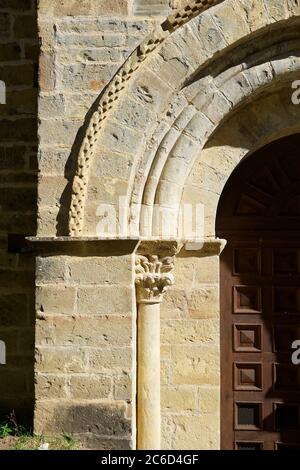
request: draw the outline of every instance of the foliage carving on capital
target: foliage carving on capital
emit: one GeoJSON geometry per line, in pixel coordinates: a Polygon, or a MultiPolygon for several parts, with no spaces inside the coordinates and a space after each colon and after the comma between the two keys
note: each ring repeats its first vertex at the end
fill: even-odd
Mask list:
{"type": "Polygon", "coordinates": [[[137,303],[159,303],[163,300],[163,295],[169,287],[174,284],[174,277],[171,272],[174,267],[174,257],[168,257],[160,258],[156,255],[147,255],[149,256],[136,255],[135,268],[136,276],[135,280],[137,292],[137,303]]]}

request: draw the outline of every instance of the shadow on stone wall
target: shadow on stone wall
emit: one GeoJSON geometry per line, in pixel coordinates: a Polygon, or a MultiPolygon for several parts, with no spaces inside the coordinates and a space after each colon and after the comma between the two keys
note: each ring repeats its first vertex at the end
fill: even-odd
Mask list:
{"type": "Polygon", "coordinates": [[[7,351],[6,364],[0,366],[0,421],[6,420],[8,415],[14,413],[18,423],[32,428],[34,397],[34,304],[35,264],[34,255],[22,247],[23,235],[35,235],[37,214],[37,84],[38,56],[37,9],[35,0],[0,0],[0,79],[6,84],[6,104],[0,104],[0,208],[1,212],[0,223],[0,339],[5,342],[7,351]]]}

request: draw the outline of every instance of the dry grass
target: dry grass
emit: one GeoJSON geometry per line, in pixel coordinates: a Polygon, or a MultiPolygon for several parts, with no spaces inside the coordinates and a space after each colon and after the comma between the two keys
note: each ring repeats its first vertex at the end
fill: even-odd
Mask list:
{"type": "Polygon", "coordinates": [[[46,443],[49,445],[49,450],[80,450],[82,447],[80,443],[76,441],[73,437],[68,435],[56,436],[48,436],[32,435],[19,428],[16,430],[11,428],[6,424],[1,426],[0,427],[0,450],[39,450],[40,446],[46,443]]]}

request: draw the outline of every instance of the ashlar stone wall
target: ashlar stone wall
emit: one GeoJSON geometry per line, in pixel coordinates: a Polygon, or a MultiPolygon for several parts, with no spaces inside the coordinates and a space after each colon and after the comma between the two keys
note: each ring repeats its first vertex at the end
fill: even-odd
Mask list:
{"type": "Polygon", "coordinates": [[[136,310],[134,300],[133,256],[130,252],[131,243],[122,253],[119,246],[113,256],[104,255],[105,244],[100,244],[93,253],[80,255],[80,249],[75,246],[74,251],[69,254],[45,254],[37,259],[36,280],[37,287],[36,296],[37,321],[36,326],[36,390],[35,431],[43,434],[68,432],[78,436],[87,447],[106,449],[127,449],[135,445],[135,336],[136,310]],[[95,251],[104,253],[99,255],[95,251]]]}
{"type": "Polygon", "coordinates": [[[37,152],[37,74],[38,50],[36,2],[32,0],[0,0],[0,78],[6,85],[6,104],[0,103],[0,340],[6,343],[6,364],[0,366],[0,421],[7,419],[13,412],[19,424],[32,426],[34,390],[34,254],[22,251],[22,240],[25,235],[34,235],[36,231],[37,198],[36,194],[37,152]]]}
{"type": "MultiPolygon", "coordinates": [[[[91,115],[105,86],[143,38],[173,9],[186,2],[159,1],[52,1],[40,0],[39,31],[41,39],[39,114],[39,203],[38,236],[49,236],[35,243],[40,252],[37,262],[37,345],[35,427],[38,432],[72,432],[80,436],[87,446],[101,448],[134,448],[136,440],[136,306],[133,263],[136,246],[134,241],[126,240],[124,251],[118,251],[121,241],[113,241],[115,248],[108,254],[106,242],[97,241],[86,238],[50,239],[58,235],[67,235],[72,183],[80,145],[91,115]]],[[[222,188],[234,167],[253,149],[283,132],[292,132],[300,118],[294,112],[290,118],[277,107],[265,107],[266,99],[297,75],[299,61],[293,50],[298,43],[299,3],[293,0],[261,0],[246,2],[224,0],[213,12],[209,10],[169,35],[162,47],[143,64],[111,113],[97,142],[97,152],[93,164],[93,174],[88,174],[87,209],[83,218],[83,234],[95,236],[95,206],[101,202],[115,202],[119,194],[131,193],[133,206],[142,200],[151,207],[155,202],[165,207],[174,202],[203,203],[205,211],[205,234],[207,238],[215,236],[215,214],[222,188]],[[251,124],[261,114],[269,126],[260,126],[249,145],[244,142],[248,134],[245,122],[252,104],[260,112],[253,114],[251,124]],[[239,139],[227,145],[222,139],[231,135],[230,130],[239,139]],[[138,105],[140,95],[144,103],[141,120],[138,105]],[[155,118],[152,122],[151,108],[155,108],[155,118]],[[218,134],[224,123],[230,126],[218,134]]],[[[190,251],[185,246],[175,259],[175,284],[166,294],[161,306],[162,406],[162,448],[191,448],[215,449],[219,447],[220,411],[219,288],[219,255],[216,248],[190,251]]],[[[214,238],[212,246],[219,244],[214,238]]]]}

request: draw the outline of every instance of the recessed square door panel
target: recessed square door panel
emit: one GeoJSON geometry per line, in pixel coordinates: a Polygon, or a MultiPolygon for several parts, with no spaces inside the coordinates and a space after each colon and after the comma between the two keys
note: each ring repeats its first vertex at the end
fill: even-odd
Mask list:
{"type": "Polygon", "coordinates": [[[234,324],[233,329],[233,339],[234,351],[239,352],[254,352],[256,353],[262,351],[262,325],[258,324],[234,324]]]}
{"type": "Polygon", "coordinates": [[[255,430],[262,429],[263,404],[258,402],[236,402],[235,407],[235,430],[255,430]]]}
{"type": "Polygon", "coordinates": [[[262,364],[258,363],[234,363],[234,382],[235,390],[242,390],[257,391],[262,389],[262,364]]]}
{"type": "Polygon", "coordinates": [[[261,313],[261,288],[257,286],[244,286],[239,285],[233,287],[233,313],[240,314],[261,313]]]}
{"type": "Polygon", "coordinates": [[[236,275],[251,274],[259,274],[261,270],[261,253],[259,249],[255,248],[236,248],[234,251],[234,259],[233,264],[234,268],[232,273],[236,275]]]}

